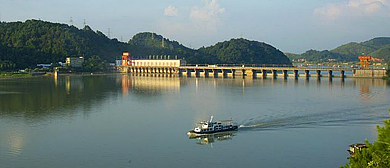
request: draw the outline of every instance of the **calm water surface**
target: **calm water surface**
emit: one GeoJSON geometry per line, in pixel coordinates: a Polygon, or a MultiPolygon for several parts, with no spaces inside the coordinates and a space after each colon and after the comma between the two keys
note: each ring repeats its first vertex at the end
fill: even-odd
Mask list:
{"type": "Polygon", "coordinates": [[[321,168],[338,167],[346,163],[348,155],[346,151],[349,143],[364,142],[366,138],[371,141],[376,139],[376,126],[388,117],[390,90],[388,84],[384,80],[356,79],[348,78],[344,80],[336,78],[330,81],[326,78],[307,80],[303,78],[296,79],[233,79],[158,77],[147,77],[120,75],[104,75],[100,76],[61,76],[56,79],[48,77],[0,80],[0,168],[25,167],[93,168],[100,167],[196,167],[203,166],[224,167],[317,167],[321,168]],[[215,119],[224,119],[233,118],[241,127],[237,132],[218,137],[208,137],[201,139],[189,139],[185,133],[198,121],[208,119],[213,114],[215,119]]]}

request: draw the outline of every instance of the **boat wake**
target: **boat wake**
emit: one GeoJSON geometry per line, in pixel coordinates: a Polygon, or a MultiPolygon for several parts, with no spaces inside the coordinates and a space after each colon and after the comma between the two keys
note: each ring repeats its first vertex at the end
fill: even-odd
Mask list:
{"type": "Polygon", "coordinates": [[[271,116],[265,115],[246,119],[238,123],[240,131],[251,130],[265,130],[274,129],[297,128],[307,128],[321,126],[338,126],[358,124],[376,124],[388,117],[387,108],[386,104],[383,106],[371,106],[363,108],[349,108],[343,109],[339,111],[327,111],[316,113],[312,113],[306,114],[303,112],[304,115],[295,115],[293,114],[289,116],[287,114],[280,116],[271,116]]]}

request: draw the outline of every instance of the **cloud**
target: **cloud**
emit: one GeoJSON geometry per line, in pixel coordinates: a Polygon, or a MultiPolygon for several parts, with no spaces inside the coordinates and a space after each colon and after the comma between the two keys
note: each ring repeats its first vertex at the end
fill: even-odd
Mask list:
{"type": "Polygon", "coordinates": [[[336,19],[341,15],[342,11],[342,9],[338,6],[334,4],[331,4],[325,7],[319,8],[318,8],[314,10],[314,14],[319,15],[326,18],[326,19],[330,19],[332,20],[336,19]]]}
{"type": "MultiPolygon", "coordinates": [[[[188,9],[183,11],[181,15],[172,19],[162,18],[159,22],[159,28],[162,32],[167,35],[172,36],[184,34],[189,35],[189,34],[199,36],[207,36],[214,35],[218,32],[218,28],[222,23],[221,19],[222,15],[226,12],[224,8],[219,4],[217,0],[199,0],[201,6],[183,7],[180,9],[188,9]]],[[[165,12],[170,7],[167,7],[164,12],[164,16],[169,12],[165,12]]]]}
{"type": "Polygon", "coordinates": [[[328,20],[334,20],[339,19],[343,17],[352,17],[373,16],[390,17],[390,0],[348,0],[350,1],[339,3],[332,3],[320,8],[314,9],[313,13],[315,15],[328,20]]]}
{"type": "Polygon", "coordinates": [[[225,9],[223,8],[218,4],[217,0],[202,0],[205,4],[206,5],[200,8],[199,7],[195,7],[191,10],[190,14],[190,18],[193,20],[198,21],[216,21],[219,13],[220,14],[221,14],[225,12],[225,9]]]}
{"type": "Polygon", "coordinates": [[[168,5],[168,7],[164,9],[164,16],[168,16],[173,17],[178,16],[178,11],[175,7],[170,5],[169,7],[168,5]]]}

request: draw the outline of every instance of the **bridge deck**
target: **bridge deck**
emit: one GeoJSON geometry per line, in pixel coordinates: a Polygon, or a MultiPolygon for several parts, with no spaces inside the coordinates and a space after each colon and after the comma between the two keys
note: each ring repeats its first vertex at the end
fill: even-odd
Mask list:
{"type": "Polygon", "coordinates": [[[350,68],[312,68],[304,67],[306,68],[294,67],[247,67],[243,66],[239,67],[223,67],[215,66],[217,67],[203,66],[182,66],[178,68],[181,69],[210,69],[229,70],[233,69],[238,70],[260,70],[258,71],[265,70],[271,70],[284,71],[282,70],[292,71],[296,70],[301,71],[351,71],[351,72],[355,70],[356,69],[350,68]]]}

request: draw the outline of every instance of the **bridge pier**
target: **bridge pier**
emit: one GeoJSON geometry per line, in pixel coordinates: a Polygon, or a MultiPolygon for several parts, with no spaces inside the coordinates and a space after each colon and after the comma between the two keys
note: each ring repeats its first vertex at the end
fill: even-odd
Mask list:
{"type": "Polygon", "coordinates": [[[190,69],[187,69],[187,77],[191,77],[191,73],[194,71],[190,69]]]}
{"type": "Polygon", "coordinates": [[[294,76],[297,80],[299,76],[298,70],[294,70],[294,76]]]}
{"type": "Polygon", "coordinates": [[[182,77],[183,75],[183,69],[178,69],[178,73],[179,77],[182,77]]]}
{"type": "Polygon", "coordinates": [[[213,70],[213,74],[214,78],[218,78],[218,73],[221,71],[217,69],[213,69],[212,72],[213,70]]]}
{"type": "Polygon", "coordinates": [[[201,70],[200,69],[196,69],[195,71],[195,75],[196,77],[200,77],[200,74],[201,70]]]}
{"type": "Polygon", "coordinates": [[[345,71],[343,70],[341,71],[340,72],[340,76],[341,78],[345,78],[345,71]]]}
{"type": "Polygon", "coordinates": [[[257,76],[259,73],[259,71],[255,70],[251,71],[253,72],[253,77],[254,79],[258,77],[257,76]]]}
{"type": "Polygon", "coordinates": [[[309,70],[305,70],[305,75],[307,80],[310,76],[310,71],[309,70]]]}
{"type": "Polygon", "coordinates": [[[330,70],[328,72],[328,77],[331,79],[333,76],[333,72],[334,71],[330,70]]]}
{"type": "Polygon", "coordinates": [[[322,77],[321,72],[321,70],[316,70],[317,75],[317,79],[318,78],[322,77]]]}
{"type": "Polygon", "coordinates": [[[210,71],[212,70],[204,69],[204,75],[207,79],[210,75],[210,71]]]}
{"type": "Polygon", "coordinates": [[[227,78],[228,76],[229,70],[224,69],[223,71],[222,69],[222,74],[223,78],[227,78]]]}
{"type": "Polygon", "coordinates": [[[272,78],[275,79],[277,78],[277,70],[272,70],[272,78]]]}
{"type": "Polygon", "coordinates": [[[232,73],[232,77],[235,78],[236,74],[236,70],[235,69],[231,69],[232,73]]]}
{"type": "Polygon", "coordinates": [[[283,70],[283,78],[286,79],[287,79],[288,75],[288,71],[287,70],[283,70]]]}
{"type": "Polygon", "coordinates": [[[262,69],[261,71],[262,73],[262,78],[264,78],[264,80],[267,76],[267,70],[262,69]]]}

